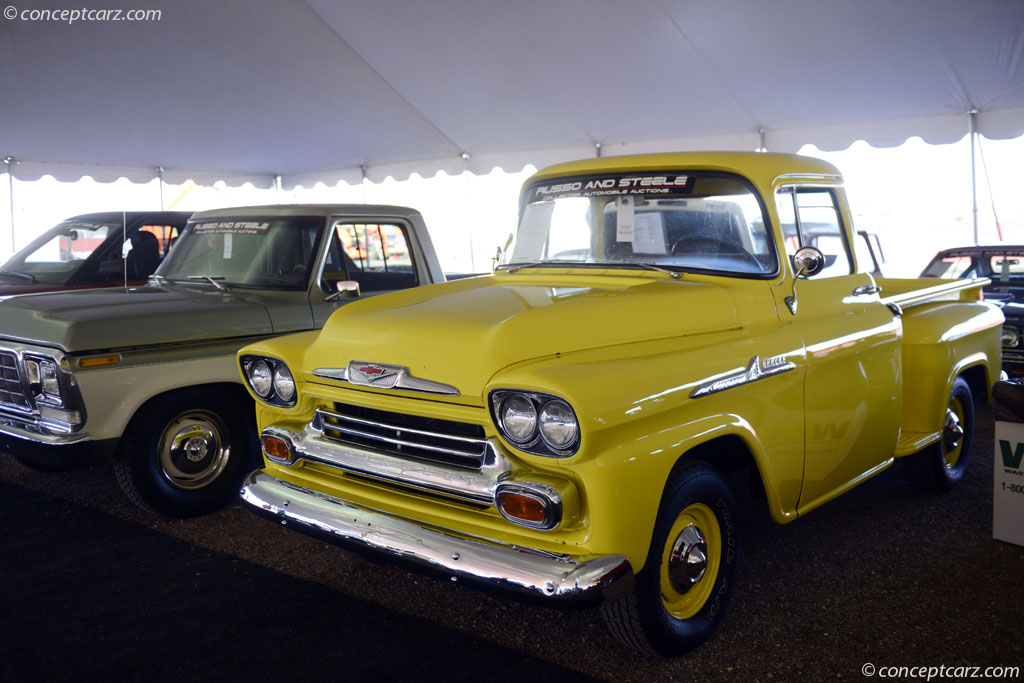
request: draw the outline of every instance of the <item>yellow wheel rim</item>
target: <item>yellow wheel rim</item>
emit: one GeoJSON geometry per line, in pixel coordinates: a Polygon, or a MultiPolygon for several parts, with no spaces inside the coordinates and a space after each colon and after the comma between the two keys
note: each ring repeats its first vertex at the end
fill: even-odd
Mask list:
{"type": "Polygon", "coordinates": [[[695,503],[685,508],[673,524],[663,549],[660,569],[662,602],[670,615],[678,619],[688,619],[697,614],[710,597],[718,575],[722,551],[722,536],[719,523],[713,510],[705,504],[695,503]]]}
{"type": "Polygon", "coordinates": [[[951,468],[955,467],[960,457],[963,446],[963,440],[964,408],[959,398],[953,396],[948,407],[943,432],[943,455],[946,468],[951,468]]]}

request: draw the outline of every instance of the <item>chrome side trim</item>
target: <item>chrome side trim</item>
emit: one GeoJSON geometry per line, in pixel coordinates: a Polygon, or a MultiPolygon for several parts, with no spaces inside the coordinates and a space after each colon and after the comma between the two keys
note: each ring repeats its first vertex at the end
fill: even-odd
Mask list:
{"type": "Polygon", "coordinates": [[[360,507],[352,502],[329,496],[279,480],[260,469],[247,476],[241,491],[242,502],[258,514],[344,547],[367,551],[447,574],[454,580],[461,579],[528,598],[539,598],[549,603],[594,604],[621,596],[633,588],[633,570],[628,560],[621,555],[591,556],[558,555],[427,527],[414,521],[360,507]]]}
{"type": "Polygon", "coordinates": [[[315,376],[331,380],[347,382],[347,368],[317,368],[311,373],[315,376]]]}
{"type": "Polygon", "coordinates": [[[292,464],[305,460],[317,462],[348,472],[424,491],[480,504],[492,505],[498,484],[512,476],[513,470],[507,459],[488,441],[482,467],[478,470],[469,470],[430,464],[398,457],[328,440],[311,423],[300,433],[278,427],[265,429],[263,434],[285,439],[290,442],[293,455],[292,464]]]}
{"type": "Polygon", "coordinates": [[[766,359],[762,367],[759,356],[755,355],[745,370],[736,371],[700,385],[691,392],[690,398],[697,398],[712,394],[795,369],[797,364],[785,360],[782,356],[766,359]]]}
{"type": "Polygon", "coordinates": [[[318,368],[312,371],[314,376],[337,381],[343,381],[357,385],[388,389],[400,389],[459,397],[460,393],[456,387],[442,383],[413,377],[408,367],[361,361],[352,361],[344,368],[318,368]]]}

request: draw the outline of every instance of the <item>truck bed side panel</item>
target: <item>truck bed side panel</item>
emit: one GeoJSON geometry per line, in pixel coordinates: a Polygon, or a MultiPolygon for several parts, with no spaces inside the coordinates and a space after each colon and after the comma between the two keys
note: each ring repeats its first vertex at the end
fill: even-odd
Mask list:
{"type": "Polygon", "coordinates": [[[977,367],[983,369],[987,388],[998,378],[1001,355],[1000,335],[1003,315],[995,306],[981,302],[971,304],[939,302],[916,305],[903,315],[903,346],[904,380],[902,433],[935,434],[941,429],[950,389],[955,378],[966,370],[977,367]]]}

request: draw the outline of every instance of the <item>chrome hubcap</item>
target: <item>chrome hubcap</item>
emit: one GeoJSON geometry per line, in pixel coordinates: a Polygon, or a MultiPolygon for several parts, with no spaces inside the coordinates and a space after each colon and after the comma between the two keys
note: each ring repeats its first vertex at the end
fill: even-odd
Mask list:
{"type": "Polygon", "coordinates": [[[669,560],[668,575],[673,586],[679,593],[684,594],[688,591],[702,579],[707,568],[707,549],[704,537],[696,526],[691,525],[684,528],[674,542],[669,560]]]}
{"type": "Polygon", "coordinates": [[[943,430],[943,444],[946,451],[952,451],[960,445],[964,432],[957,414],[951,409],[947,409],[945,424],[943,430]]]}
{"type": "Polygon", "coordinates": [[[170,483],[179,488],[189,490],[202,488],[217,478],[227,464],[230,454],[227,426],[218,415],[206,411],[194,410],[181,414],[167,424],[161,436],[158,446],[159,463],[164,476],[170,483]]]}

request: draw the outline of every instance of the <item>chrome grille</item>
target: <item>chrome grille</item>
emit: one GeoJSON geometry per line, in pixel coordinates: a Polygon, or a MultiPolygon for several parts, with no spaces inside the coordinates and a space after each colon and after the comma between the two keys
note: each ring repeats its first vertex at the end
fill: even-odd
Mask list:
{"type": "Polygon", "coordinates": [[[27,398],[19,375],[17,358],[15,354],[0,351],[0,407],[12,408],[19,411],[31,411],[31,405],[27,398]]]}
{"type": "Polygon", "coordinates": [[[339,403],[335,403],[333,411],[318,409],[316,418],[317,426],[327,440],[406,458],[426,461],[465,468],[478,469],[484,465],[489,448],[482,426],[448,420],[427,418],[339,403]]]}

